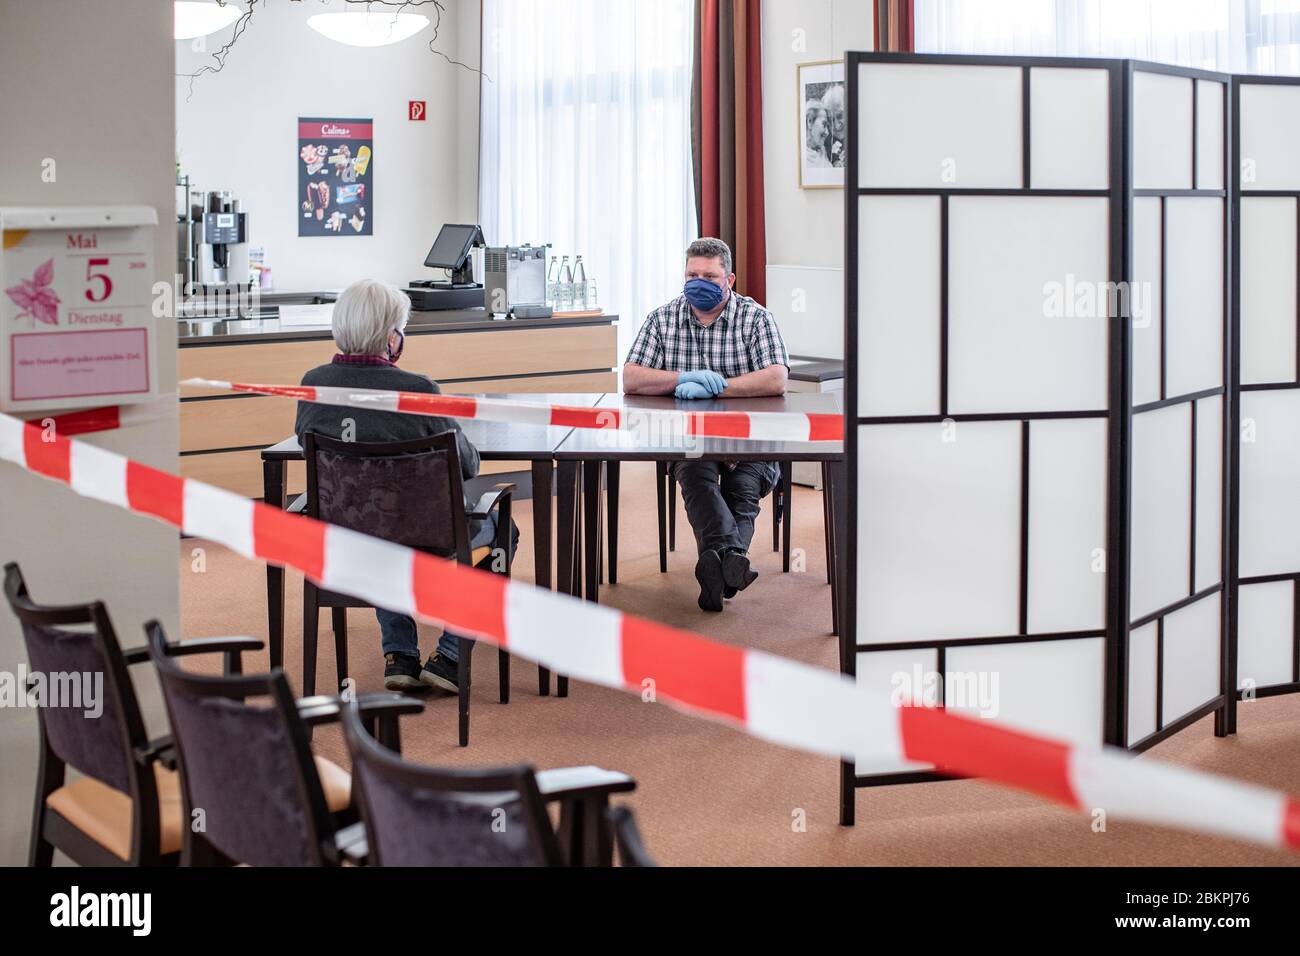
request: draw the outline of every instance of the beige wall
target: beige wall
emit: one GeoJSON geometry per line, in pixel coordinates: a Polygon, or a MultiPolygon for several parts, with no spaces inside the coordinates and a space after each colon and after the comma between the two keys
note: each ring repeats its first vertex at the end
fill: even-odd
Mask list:
{"type": "Polygon", "coordinates": [[[807,351],[810,346],[822,354],[842,341],[842,293],[844,192],[837,189],[804,190],[798,186],[798,150],[799,118],[796,88],[796,64],[842,57],[846,49],[865,50],[872,48],[872,4],[865,0],[767,0],[762,4],[762,24],[764,156],[769,306],[776,314],[793,352],[807,351]],[[804,313],[793,312],[793,290],[801,288],[810,307],[804,313]]]}
{"type": "MultiPolygon", "coordinates": [[[[249,215],[250,245],[263,247],[278,291],[337,289],[363,277],[404,284],[415,277],[442,278],[443,272],[426,269],[422,263],[442,223],[472,221],[477,205],[477,75],[429,50],[435,24],[399,44],[372,48],[353,47],[328,39],[306,25],[311,15],[345,9],[340,0],[260,5],[220,72],[190,80],[184,75],[175,79],[177,144],[182,168],[198,189],[232,191],[249,215]],[[374,122],[374,236],[298,237],[297,119],[301,116],[370,117],[374,122]],[[419,123],[408,120],[408,101],[426,100],[427,119],[419,123]],[[473,110],[465,109],[472,93],[473,110]]],[[[448,0],[435,47],[453,59],[478,66],[478,0],[448,0]]],[[[192,41],[176,41],[176,74],[194,73],[233,33],[233,27],[203,39],[205,50],[195,51],[192,41]]],[[[414,11],[434,19],[432,9],[414,11]]]]}
{"type": "MultiPolygon", "coordinates": [[[[0,0],[0,129],[5,130],[0,155],[0,205],[141,204],[156,206],[161,224],[172,221],[174,168],[172,3],[168,0],[44,0],[40,3],[0,0]],[[42,182],[42,161],[55,159],[55,182],[42,182]]],[[[178,634],[177,533],[155,522],[79,497],[64,488],[0,463],[0,562],[19,561],[37,600],[58,603],[105,599],[125,645],[142,643],[142,621],[158,616],[178,634]]],[[[0,709],[0,748],[5,772],[0,780],[0,865],[25,862],[35,781],[36,723],[31,710],[0,709]]],[[[174,471],[177,442],[175,414],[159,422],[88,437],[90,441],[159,467],[174,471]]],[[[175,392],[175,328],[171,320],[160,320],[155,336],[162,392],[175,392]]],[[[13,616],[0,608],[0,670],[13,671],[26,654],[13,616]]],[[[157,231],[154,254],[159,279],[172,276],[173,236],[165,226],[157,231]]],[[[156,684],[148,674],[140,684],[151,733],[163,733],[156,684]]]]}

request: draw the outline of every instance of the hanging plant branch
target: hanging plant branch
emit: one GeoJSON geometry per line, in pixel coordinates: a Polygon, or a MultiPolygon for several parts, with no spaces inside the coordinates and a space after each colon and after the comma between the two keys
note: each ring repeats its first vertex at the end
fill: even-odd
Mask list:
{"type": "MultiPolygon", "coordinates": [[[[342,0],[347,5],[363,5],[368,9],[375,6],[393,8],[394,17],[408,9],[433,6],[433,36],[428,45],[430,51],[440,56],[449,63],[475,73],[491,82],[490,78],[479,69],[454,58],[435,46],[438,40],[442,17],[446,10],[443,0],[342,0]]],[[[224,67],[229,54],[251,21],[259,3],[265,5],[266,0],[241,0],[247,3],[247,7],[235,22],[230,39],[211,55],[215,64],[206,64],[191,73],[176,74],[187,77],[189,81],[187,101],[192,98],[195,80],[202,75],[219,73],[224,67]]],[[[216,0],[217,5],[223,7],[239,4],[240,0],[216,0]]],[[[288,0],[294,3],[300,3],[304,0],[288,0]]]]}

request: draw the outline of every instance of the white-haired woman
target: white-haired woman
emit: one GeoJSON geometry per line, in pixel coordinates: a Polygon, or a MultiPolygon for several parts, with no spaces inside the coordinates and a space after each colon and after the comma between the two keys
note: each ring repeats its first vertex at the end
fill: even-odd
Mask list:
{"type": "MultiPolygon", "coordinates": [[[[439,393],[439,386],[429,377],[398,368],[410,306],[409,299],[397,289],[375,280],[360,280],[344,289],[333,309],[332,334],[339,351],[328,364],[309,370],[302,380],[302,385],[376,389],[439,393]]],[[[351,421],[348,438],[360,442],[395,442],[425,437],[451,430],[455,431],[463,476],[467,479],[477,476],[480,456],[454,419],[302,402],[298,404],[295,432],[300,438],[309,431],[335,438],[344,438],[345,419],[351,421]]],[[[384,679],[387,689],[398,690],[430,685],[454,692],[457,688],[458,636],[444,632],[435,652],[421,668],[416,625],[411,617],[384,610],[377,610],[386,662],[384,679]]],[[[470,530],[473,548],[490,544],[496,537],[495,515],[470,530]]],[[[518,535],[517,527],[512,529],[512,549],[518,535]]]]}

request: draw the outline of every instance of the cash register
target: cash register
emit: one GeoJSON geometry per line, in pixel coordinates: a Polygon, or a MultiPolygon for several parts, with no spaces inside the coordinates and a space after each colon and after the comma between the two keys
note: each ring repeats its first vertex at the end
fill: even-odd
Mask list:
{"type": "Polygon", "coordinates": [[[443,280],[422,279],[412,280],[404,292],[411,300],[413,310],[426,311],[483,308],[485,304],[484,285],[474,281],[472,257],[474,248],[484,246],[484,237],[478,224],[444,224],[424,261],[426,267],[450,270],[450,278],[443,280]]]}

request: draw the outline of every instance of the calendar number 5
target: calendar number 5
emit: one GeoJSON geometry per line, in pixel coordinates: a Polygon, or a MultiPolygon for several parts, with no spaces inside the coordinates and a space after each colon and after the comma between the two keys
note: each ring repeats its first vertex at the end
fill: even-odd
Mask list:
{"type": "Polygon", "coordinates": [[[108,258],[90,258],[87,263],[86,282],[91,283],[98,282],[100,294],[96,296],[94,287],[88,287],[85,292],[86,300],[93,302],[103,302],[111,295],[113,286],[110,277],[104,272],[95,272],[96,267],[107,267],[109,263],[108,258]]]}

